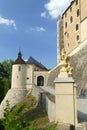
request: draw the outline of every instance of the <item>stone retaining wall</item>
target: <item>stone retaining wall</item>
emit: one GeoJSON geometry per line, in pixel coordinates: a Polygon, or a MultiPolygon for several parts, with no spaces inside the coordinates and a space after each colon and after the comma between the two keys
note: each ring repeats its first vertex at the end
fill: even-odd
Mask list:
{"type": "Polygon", "coordinates": [[[10,108],[12,108],[16,105],[26,96],[27,92],[27,90],[25,89],[10,89],[7,93],[5,97],[1,103],[0,106],[0,119],[3,118],[4,109],[6,108],[6,102],[8,99],[10,106],[10,108]]]}

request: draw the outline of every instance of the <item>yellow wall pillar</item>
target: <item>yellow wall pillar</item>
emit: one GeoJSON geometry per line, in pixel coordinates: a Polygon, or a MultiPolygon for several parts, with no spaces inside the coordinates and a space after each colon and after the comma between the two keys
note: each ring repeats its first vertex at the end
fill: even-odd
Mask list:
{"type": "Polygon", "coordinates": [[[74,126],[76,126],[77,122],[77,116],[76,101],[76,87],[74,85],[74,80],[71,78],[56,78],[55,81],[55,98],[56,110],[56,114],[55,121],[61,123],[65,123],[70,124],[74,126]]]}
{"type": "Polygon", "coordinates": [[[63,49],[61,54],[59,58],[60,64],[61,67],[60,72],[58,76],[55,80],[54,83],[55,81],[55,101],[56,111],[55,116],[56,114],[55,119],[55,121],[61,123],[66,123],[71,125],[75,127],[76,127],[77,123],[77,114],[76,99],[76,87],[74,81],[72,77],[72,72],[73,68],[70,65],[68,61],[69,61],[69,57],[67,55],[65,50],[63,49]]]}

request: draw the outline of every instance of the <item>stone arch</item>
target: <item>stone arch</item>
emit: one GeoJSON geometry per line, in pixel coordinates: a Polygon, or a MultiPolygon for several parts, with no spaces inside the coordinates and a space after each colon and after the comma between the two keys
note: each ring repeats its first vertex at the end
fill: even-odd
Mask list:
{"type": "Polygon", "coordinates": [[[38,76],[37,79],[37,86],[44,86],[44,77],[42,76],[38,76]]]}

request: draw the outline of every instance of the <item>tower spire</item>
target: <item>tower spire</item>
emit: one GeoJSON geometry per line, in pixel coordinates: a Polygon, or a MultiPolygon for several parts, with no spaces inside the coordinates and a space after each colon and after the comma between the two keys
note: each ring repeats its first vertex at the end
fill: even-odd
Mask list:
{"type": "Polygon", "coordinates": [[[22,58],[22,54],[20,49],[19,48],[18,58],[22,58]]]}

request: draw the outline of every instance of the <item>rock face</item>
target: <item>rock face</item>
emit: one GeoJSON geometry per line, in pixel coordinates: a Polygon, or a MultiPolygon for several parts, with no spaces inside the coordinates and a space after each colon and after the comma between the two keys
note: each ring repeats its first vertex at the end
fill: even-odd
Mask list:
{"type": "Polygon", "coordinates": [[[3,118],[4,109],[6,108],[6,100],[8,100],[10,105],[10,108],[12,108],[17,104],[26,96],[27,92],[27,90],[25,89],[10,89],[7,93],[5,97],[0,105],[0,119],[3,118]]]}
{"type": "Polygon", "coordinates": [[[87,96],[87,45],[86,45],[82,48],[75,54],[70,57],[70,63],[73,68],[73,77],[77,85],[77,93],[82,95],[87,96]]]}
{"type": "MultiPolygon", "coordinates": [[[[73,68],[73,78],[75,81],[77,85],[77,95],[85,95],[83,96],[87,97],[87,41],[82,45],[84,46],[82,46],[78,49],[77,50],[79,51],[75,51],[75,52],[74,54],[70,56],[70,63],[73,68]]],[[[55,68],[51,70],[49,74],[48,81],[47,85],[50,86],[54,87],[55,86],[54,83],[54,79],[58,76],[60,68],[60,66],[56,66],[55,68]]]]}
{"type": "Polygon", "coordinates": [[[54,81],[57,76],[58,78],[58,75],[60,71],[60,66],[56,66],[56,67],[52,69],[49,73],[48,79],[47,86],[54,87],[55,87],[55,85],[54,81]]]}

